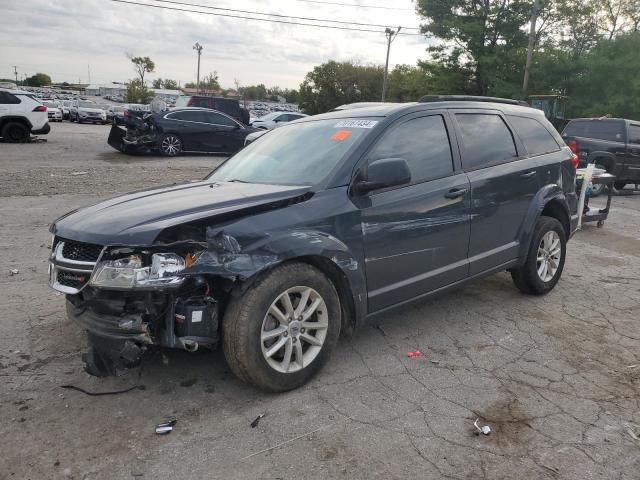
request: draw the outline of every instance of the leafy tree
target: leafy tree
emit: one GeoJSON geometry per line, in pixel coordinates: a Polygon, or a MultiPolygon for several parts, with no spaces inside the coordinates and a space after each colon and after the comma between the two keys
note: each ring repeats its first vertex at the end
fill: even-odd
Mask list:
{"type": "Polygon", "coordinates": [[[157,78],[152,81],[152,88],[157,89],[171,89],[175,90],[179,89],[177,81],[169,79],[167,79],[157,78]]]}
{"type": "Polygon", "coordinates": [[[249,86],[239,87],[238,91],[245,100],[262,100],[266,99],[267,93],[267,89],[263,83],[258,85],[253,85],[249,86]]]}
{"type": "Polygon", "coordinates": [[[434,55],[435,61],[442,67],[450,66],[456,74],[467,73],[471,75],[467,82],[462,82],[471,93],[482,95],[493,94],[497,91],[510,90],[504,85],[517,75],[513,72],[514,58],[521,57],[527,42],[526,34],[523,28],[529,19],[531,3],[521,0],[416,0],[417,13],[429,22],[421,26],[422,33],[442,39],[444,43],[427,49],[434,55]]]}
{"type": "Polygon", "coordinates": [[[389,73],[388,84],[388,92],[387,96],[390,101],[397,102],[406,102],[415,101],[425,94],[435,93],[433,87],[433,80],[427,72],[427,70],[419,66],[403,65],[398,65],[389,73]]]}
{"type": "Polygon", "coordinates": [[[155,68],[155,63],[148,57],[134,57],[130,55],[129,57],[134,67],[134,69],[139,78],[141,85],[144,85],[144,77],[146,73],[150,73],[154,72],[155,68]]]}
{"type": "Polygon", "coordinates": [[[179,88],[178,82],[176,80],[168,79],[164,79],[163,84],[163,88],[171,90],[178,90],[179,88]]]}
{"type": "MultiPolygon", "coordinates": [[[[206,90],[212,90],[217,91],[222,89],[219,83],[217,70],[203,77],[200,81],[199,88],[206,90]]],[[[189,82],[185,84],[185,88],[197,88],[197,83],[193,82],[189,82]]]]}
{"type": "Polygon", "coordinates": [[[26,85],[35,87],[39,87],[51,85],[52,81],[50,75],[43,73],[37,73],[33,76],[25,78],[26,85]]]}
{"type": "Polygon", "coordinates": [[[309,114],[323,113],[342,104],[364,101],[371,101],[380,99],[383,76],[383,67],[375,65],[360,65],[349,62],[340,62],[330,61],[316,67],[306,75],[305,79],[300,86],[299,95],[299,104],[303,111],[309,114]]]}
{"type": "Polygon", "coordinates": [[[130,82],[127,86],[126,98],[126,102],[131,103],[135,103],[148,104],[152,99],[154,95],[152,91],[145,86],[139,79],[135,79],[130,82]]]}

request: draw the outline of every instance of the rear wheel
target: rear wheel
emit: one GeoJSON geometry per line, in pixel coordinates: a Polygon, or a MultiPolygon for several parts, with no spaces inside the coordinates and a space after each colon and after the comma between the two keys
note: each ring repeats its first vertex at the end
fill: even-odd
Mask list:
{"type": "Polygon", "coordinates": [[[5,142],[19,143],[26,142],[29,138],[30,133],[29,129],[25,124],[18,122],[9,122],[2,128],[2,136],[5,142]]]}
{"type": "Polygon", "coordinates": [[[339,298],[333,285],[323,273],[310,265],[299,263],[292,263],[278,267],[256,282],[243,296],[232,300],[223,318],[223,347],[226,360],[234,374],[244,381],[269,391],[280,392],[290,390],[301,386],[317,373],[327,360],[338,341],[341,322],[339,298]]]}
{"type": "Polygon", "coordinates": [[[614,182],[614,188],[617,190],[622,190],[627,184],[627,182],[625,181],[618,181],[614,182]]]}
{"type": "Polygon", "coordinates": [[[171,134],[166,134],[161,137],[159,144],[159,149],[161,154],[165,156],[175,156],[180,154],[183,150],[182,143],[181,139],[177,135],[171,134]]]}
{"type": "MultiPolygon", "coordinates": [[[[591,196],[594,197],[601,195],[604,191],[605,189],[605,185],[603,184],[594,184],[592,187],[592,192],[591,196]]],[[[601,169],[606,171],[608,169],[604,166],[600,165],[596,165],[596,168],[601,169]]]]}
{"type": "Polygon", "coordinates": [[[536,224],[526,260],[523,266],[511,271],[512,278],[516,286],[524,293],[538,295],[546,294],[554,288],[562,273],[566,254],[566,235],[561,223],[557,219],[541,215],[536,224]]]}

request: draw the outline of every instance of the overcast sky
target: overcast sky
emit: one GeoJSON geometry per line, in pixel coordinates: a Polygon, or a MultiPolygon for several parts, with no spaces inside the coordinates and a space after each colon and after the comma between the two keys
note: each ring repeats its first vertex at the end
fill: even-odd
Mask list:
{"type": "MultiPolygon", "coordinates": [[[[13,65],[28,76],[38,72],[49,73],[55,82],[88,82],[88,65],[91,72],[91,83],[106,83],[129,80],[134,74],[126,54],[149,56],[155,61],[156,69],[148,78],[172,78],[182,82],[195,81],[197,57],[191,46],[197,41],[203,45],[201,75],[217,70],[223,87],[233,87],[235,77],[244,85],[262,83],[266,85],[297,88],[307,72],[317,65],[330,59],[385,64],[386,42],[382,27],[375,27],[380,33],[357,32],[272,23],[167,10],[114,2],[109,0],[0,0],[0,78],[14,78],[13,65]]],[[[323,0],[350,5],[329,5],[297,0],[182,0],[187,3],[243,10],[394,26],[418,27],[421,19],[415,14],[413,0],[323,0]]],[[[398,36],[392,47],[390,64],[406,63],[414,65],[419,58],[426,58],[427,41],[421,36],[398,36]]],[[[130,0],[139,3],[164,5],[157,0],[130,0]]],[[[194,8],[168,3],[163,3],[176,8],[194,8]]],[[[246,15],[239,13],[217,11],[233,15],[246,15]]]]}

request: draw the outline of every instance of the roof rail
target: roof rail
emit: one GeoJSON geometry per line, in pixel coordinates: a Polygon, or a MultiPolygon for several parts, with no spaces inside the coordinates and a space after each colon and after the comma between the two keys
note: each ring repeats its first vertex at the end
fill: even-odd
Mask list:
{"type": "Polygon", "coordinates": [[[467,101],[484,102],[499,103],[523,106],[529,106],[529,104],[521,100],[507,99],[503,98],[482,96],[460,95],[425,95],[419,99],[420,103],[440,102],[447,101],[467,101]]]}

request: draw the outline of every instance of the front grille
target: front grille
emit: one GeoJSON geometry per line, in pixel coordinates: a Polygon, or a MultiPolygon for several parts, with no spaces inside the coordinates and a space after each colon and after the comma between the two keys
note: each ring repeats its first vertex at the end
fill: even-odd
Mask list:
{"type": "Polygon", "coordinates": [[[62,255],[65,259],[86,262],[96,262],[98,259],[102,250],[102,246],[88,243],[65,240],[61,240],[65,243],[62,249],[62,255]]]}
{"type": "Polygon", "coordinates": [[[90,274],[84,274],[72,272],[64,271],[59,270],[57,273],[56,281],[61,285],[79,290],[83,287],[87,280],[90,274]]]}

